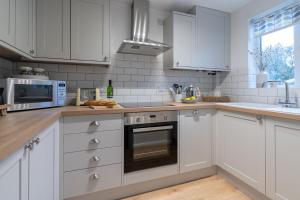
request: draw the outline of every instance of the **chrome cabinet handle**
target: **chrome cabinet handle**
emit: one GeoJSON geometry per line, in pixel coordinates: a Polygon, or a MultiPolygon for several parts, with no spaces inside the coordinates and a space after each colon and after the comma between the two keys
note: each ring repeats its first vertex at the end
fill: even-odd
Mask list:
{"type": "Polygon", "coordinates": [[[95,173],[91,175],[91,177],[93,180],[97,180],[100,179],[100,175],[96,173],[95,173]]]}
{"type": "Polygon", "coordinates": [[[180,63],[178,61],[177,63],[176,61],[176,65],[178,68],[180,63]]]}
{"type": "Polygon", "coordinates": [[[92,124],[90,125],[98,127],[100,126],[100,122],[98,121],[94,121],[90,123],[92,124]]]}
{"type": "Polygon", "coordinates": [[[34,144],[39,144],[40,142],[40,138],[39,137],[37,138],[31,142],[34,144]]]}
{"type": "Polygon", "coordinates": [[[32,49],[30,49],[29,52],[30,54],[34,54],[35,51],[32,49]]]}
{"type": "Polygon", "coordinates": [[[26,144],[24,148],[26,149],[24,150],[28,150],[31,151],[33,148],[33,142],[32,141],[28,144],[26,144]]]}
{"type": "Polygon", "coordinates": [[[90,143],[95,144],[99,144],[100,142],[100,140],[96,138],[95,138],[91,140],[90,143]]]}
{"type": "Polygon", "coordinates": [[[106,55],[104,58],[104,61],[107,61],[108,59],[108,57],[106,55]]]}
{"type": "Polygon", "coordinates": [[[199,115],[199,110],[194,110],[193,113],[195,115],[199,115]]]}
{"type": "Polygon", "coordinates": [[[100,158],[97,156],[93,156],[92,159],[92,161],[96,162],[100,161],[100,158]]]}

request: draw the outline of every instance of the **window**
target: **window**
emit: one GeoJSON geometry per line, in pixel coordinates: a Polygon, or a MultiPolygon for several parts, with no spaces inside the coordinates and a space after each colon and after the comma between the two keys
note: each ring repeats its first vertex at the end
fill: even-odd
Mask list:
{"type": "Polygon", "coordinates": [[[295,72],[294,41],[294,28],[295,27],[291,26],[265,35],[260,37],[261,43],[261,48],[260,50],[266,54],[266,71],[268,75],[269,80],[274,80],[287,81],[294,84],[295,72]]]}
{"type": "Polygon", "coordinates": [[[254,55],[255,62],[259,71],[265,71],[268,75],[268,79],[271,80],[286,81],[294,85],[300,86],[300,15],[300,3],[283,7],[269,14],[259,18],[253,19],[252,22],[254,38],[254,48],[251,54],[254,55]]]}

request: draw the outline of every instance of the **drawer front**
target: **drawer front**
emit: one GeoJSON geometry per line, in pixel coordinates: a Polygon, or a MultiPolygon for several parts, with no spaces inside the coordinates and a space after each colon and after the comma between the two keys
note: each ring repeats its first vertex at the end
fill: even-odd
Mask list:
{"type": "Polygon", "coordinates": [[[93,150],[78,152],[70,153],[66,153],[64,156],[64,171],[70,171],[79,169],[83,169],[102,166],[105,165],[116,164],[121,163],[122,159],[121,154],[122,156],[122,151],[121,147],[111,147],[113,148],[108,148],[93,150]]]}
{"type": "Polygon", "coordinates": [[[67,198],[83,194],[102,190],[116,187],[121,186],[121,164],[114,164],[116,165],[111,165],[100,167],[94,168],[75,171],[69,172],[64,173],[64,198],[67,198]]]}
{"type": "Polygon", "coordinates": [[[122,118],[121,114],[107,114],[103,115],[96,115],[82,116],[64,117],[63,123],[65,124],[63,126],[64,134],[76,133],[99,132],[99,131],[114,130],[122,129],[122,118]]]}
{"type": "Polygon", "coordinates": [[[72,134],[64,135],[64,151],[65,153],[69,152],[82,151],[86,150],[104,148],[121,146],[121,141],[122,137],[121,130],[117,130],[113,131],[107,131],[95,133],[88,133],[72,134]]]}

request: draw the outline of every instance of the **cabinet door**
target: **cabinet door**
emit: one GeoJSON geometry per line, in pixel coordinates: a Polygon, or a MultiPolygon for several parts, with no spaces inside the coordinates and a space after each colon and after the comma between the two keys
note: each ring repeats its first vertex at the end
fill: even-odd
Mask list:
{"type": "Polygon", "coordinates": [[[186,111],[180,111],[180,117],[179,122],[180,130],[179,135],[180,133],[180,172],[182,173],[204,168],[211,166],[212,162],[212,115],[211,111],[205,110],[188,110],[186,111]]]}
{"type": "Polygon", "coordinates": [[[36,51],[37,57],[45,58],[60,59],[70,59],[70,1],[62,0],[37,0],[37,21],[36,30],[37,34],[36,39],[36,51]]]}
{"type": "Polygon", "coordinates": [[[3,161],[0,161],[0,189],[1,199],[6,200],[28,200],[28,153],[21,149],[21,150],[11,156],[7,159],[3,161]]]}
{"type": "Polygon", "coordinates": [[[41,141],[37,144],[35,144],[33,149],[30,153],[29,160],[29,200],[58,200],[59,198],[59,137],[59,126],[57,121],[56,123],[41,133],[38,137],[41,141]]]}
{"type": "Polygon", "coordinates": [[[256,116],[220,111],[217,116],[217,125],[216,129],[217,135],[217,162],[220,167],[237,177],[262,193],[265,193],[265,124],[264,120],[258,120],[256,116]]]}
{"type": "Polygon", "coordinates": [[[196,30],[197,55],[196,66],[200,68],[208,69],[225,70],[229,70],[230,46],[230,15],[226,13],[206,8],[196,7],[196,15],[197,17],[196,22],[197,32],[196,30]]]}
{"type": "Polygon", "coordinates": [[[109,4],[109,0],[71,0],[71,59],[77,60],[96,61],[108,61],[109,53],[109,34],[110,24],[109,4]]]}
{"type": "Polygon", "coordinates": [[[196,34],[195,25],[195,18],[192,16],[187,16],[179,14],[174,14],[173,17],[174,24],[173,25],[173,38],[174,36],[173,43],[173,58],[174,62],[173,64],[175,68],[190,68],[194,66],[194,62],[195,44],[195,38],[196,34]]]}
{"type": "Polygon", "coordinates": [[[0,3],[0,28],[1,26],[0,33],[0,40],[7,43],[11,45],[14,45],[15,43],[15,6],[16,0],[1,0],[0,3]]]}
{"type": "Polygon", "coordinates": [[[267,121],[267,155],[267,168],[267,196],[275,200],[296,200],[300,199],[299,181],[300,179],[300,127],[299,122],[295,122],[279,121],[271,119],[267,121]]]}
{"type": "Polygon", "coordinates": [[[33,43],[33,23],[34,17],[33,19],[34,0],[16,0],[16,46],[17,48],[25,53],[30,54],[34,54],[33,43]]]}

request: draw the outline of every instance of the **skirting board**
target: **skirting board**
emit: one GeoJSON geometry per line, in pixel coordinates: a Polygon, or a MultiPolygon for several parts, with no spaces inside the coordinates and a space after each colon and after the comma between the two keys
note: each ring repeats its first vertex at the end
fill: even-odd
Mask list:
{"type": "Polygon", "coordinates": [[[120,199],[126,197],[132,196],[143,193],[179,184],[215,175],[217,172],[216,166],[204,169],[195,171],[163,178],[158,179],[141,183],[134,184],[121,187],[113,189],[97,192],[85,195],[67,199],[68,200],[113,200],[120,199]]]}
{"type": "Polygon", "coordinates": [[[259,200],[271,200],[263,194],[254,189],[248,185],[237,178],[226,171],[218,167],[217,168],[217,174],[222,177],[237,188],[242,192],[248,196],[252,199],[259,200]]]}

